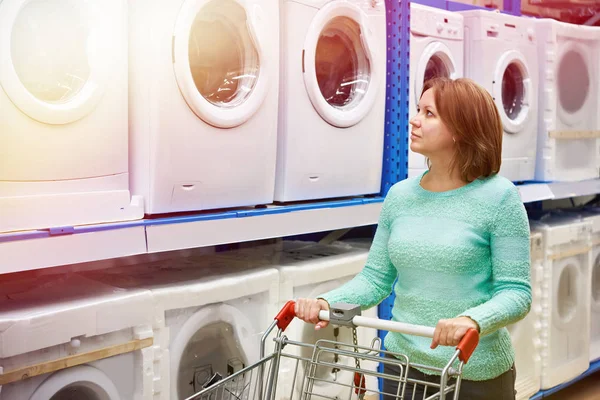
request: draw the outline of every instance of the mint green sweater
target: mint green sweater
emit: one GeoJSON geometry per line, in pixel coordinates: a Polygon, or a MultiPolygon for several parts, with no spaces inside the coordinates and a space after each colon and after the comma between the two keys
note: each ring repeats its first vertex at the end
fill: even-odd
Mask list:
{"type": "MultiPolygon", "coordinates": [[[[401,181],[393,186],[384,201],[377,229],[365,267],[352,281],[321,296],[330,303],[342,302],[358,304],[364,309],[375,306],[390,295],[393,284],[396,297],[392,312],[392,320],[434,327],[440,319],[468,316],[479,324],[481,331],[480,343],[463,371],[463,379],[479,381],[491,379],[507,371],[514,363],[514,352],[506,326],[521,319],[529,312],[531,302],[529,242],[529,226],[527,216],[516,187],[505,178],[496,175],[488,178],[478,179],[460,188],[444,192],[430,192],[420,186],[421,176],[401,181]]],[[[431,339],[389,332],[383,342],[388,350],[408,355],[412,363],[443,368],[456,350],[452,347],[440,346],[434,350],[430,349],[431,339]]]]}

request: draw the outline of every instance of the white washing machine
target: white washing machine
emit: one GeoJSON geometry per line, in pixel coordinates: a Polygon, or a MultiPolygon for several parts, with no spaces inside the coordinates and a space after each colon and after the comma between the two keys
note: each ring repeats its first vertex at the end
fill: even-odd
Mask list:
{"type": "Polygon", "coordinates": [[[530,241],[531,273],[532,303],[530,312],[523,320],[507,327],[515,350],[515,364],[517,376],[515,386],[517,400],[527,400],[541,389],[541,321],[542,307],[541,303],[544,267],[544,250],[542,234],[537,232],[531,234],[530,241]]]}
{"type": "MultiPolygon", "coordinates": [[[[336,242],[330,245],[322,245],[314,242],[294,241],[285,241],[272,245],[259,246],[215,254],[224,260],[233,259],[249,263],[263,263],[276,264],[280,273],[279,300],[277,309],[281,309],[287,301],[302,298],[312,298],[336,288],[348,281],[361,271],[366,262],[369,246],[367,240],[361,239],[350,244],[343,242],[336,242]]],[[[280,400],[301,397],[302,381],[305,371],[303,363],[296,363],[293,357],[312,358],[312,348],[300,348],[291,344],[285,347],[284,352],[292,357],[284,357],[280,366],[276,398],[280,400]]],[[[349,398],[350,388],[341,386],[352,383],[352,372],[347,369],[355,367],[354,358],[339,356],[335,362],[331,353],[326,356],[328,362],[339,364],[341,368],[319,369],[316,375],[317,379],[326,379],[340,384],[315,381],[312,391],[314,396],[328,398],[349,398]]],[[[330,340],[352,344],[352,331],[344,327],[337,328],[332,325],[322,331],[315,331],[314,326],[295,319],[285,331],[285,335],[291,340],[314,344],[318,339],[330,340]]],[[[372,346],[377,334],[377,330],[360,327],[358,331],[358,345],[366,347],[372,346]]],[[[378,390],[375,377],[369,376],[366,382],[367,396],[378,390]]],[[[362,311],[362,316],[377,318],[377,307],[362,311]]],[[[361,368],[375,371],[378,363],[361,361],[361,368]]]]}
{"type": "Polygon", "coordinates": [[[543,235],[545,259],[542,293],[542,330],[541,334],[542,362],[541,389],[548,389],[573,379],[588,369],[589,365],[590,313],[590,281],[589,276],[591,265],[591,223],[574,216],[563,215],[544,218],[540,221],[530,221],[533,230],[543,235]]]}
{"type": "Polygon", "coordinates": [[[73,0],[2,0],[0,4],[0,157],[0,232],[36,229],[138,219],[143,217],[142,199],[130,196],[128,167],[127,52],[127,2],[123,0],[93,0],[84,2],[73,0]]]}
{"type": "Polygon", "coordinates": [[[0,301],[0,369],[6,375],[17,374],[14,381],[0,387],[0,400],[39,400],[75,398],[90,400],[135,400],[152,399],[152,333],[151,326],[153,314],[150,292],[145,290],[123,290],[75,275],[59,275],[7,284],[0,301]],[[36,375],[45,368],[57,368],[53,372],[36,375]],[[28,379],[21,380],[22,375],[29,375],[28,379]]]}
{"type": "MultiPolygon", "coordinates": [[[[174,259],[90,272],[85,276],[120,287],[149,289],[152,293],[155,312],[154,328],[155,332],[154,399],[181,399],[186,398],[201,390],[217,373],[223,378],[259,360],[260,338],[277,313],[276,308],[280,273],[274,268],[257,267],[260,263],[220,259],[207,255],[198,258],[174,259]]],[[[240,396],[245,386],[254,375],[248,374],[243,380],[230,382],[227,387],[233,397],[240,396]]],[[[273,347],[271,340],[267,345],[267,351],[273,347]]]]}
{"type": "Polygon", "coordinates": [[[538,115],[538,58],[537,51],[538,41],[536,37],[534,20],[482,10],[460,12],[464,16],[465,30],[465,56],[464,60],[465,76],[474,80],[491,94],[499,111],[504,130],[502,149],[502,162],[500,174],[513,181],[525,181],[534,179],[535,173],[538,115]]]}
{"type": "MultiPolygon", "coordinates": [[[[310,245],[298,248],[293,242],[286,250],[284,242],[284,251],[280,260],[280,283],[279,296],[281,308],[289,300],[295,300],[299,298],[315,298],[342,285],[351,279],[363,269],[368,255],[368,250],[339,245],[310,245]]],[[[329,353],[319,359],[339,366],[330,368],[322,367],[317,368],[312,392],[314,396],[344,399],[353,396],[351,388],[347,386],[353,382],[353,373],[351,369],[355,367],[355,359],[347,356],[339,356],[329,353]]],[[[313,344],[320,340],[334,341],[352,345],[353,341],[352,330],[346,327],[339,327],[331,324],[324,330],[315,331],[314,325],[295,319],[286,330],[286,336],[292,340],[313,344]]],[[[304,362],[298,363],[288,357],[281,366],[279,381],[281,386],[277,398],[282,399],[299,398],[302,390],[302,377],[306,371],[304,362]],[[292,379],[297,368],[297,380],[292,379]],[[291,392],[293,382],[295,393],[291,392]]],[[[357,330],[358,345],[369,347],[377,336],[377,330],[362,327],[357,330]]],[[[306,359],[311,359],[313,352],[312,348],[290,346],[285,347],[284,352],[306,359]]],[[[373,376],[368,376],[366,381],[367,395],[377,393],[377,379],[373,376]]],[[[361,369],[376,371],[378,362],[362,360],[361,369]]],[[[377,318],[377,306],[362,312],[363,316],[377,318]]],[[[353,351],[351,347],[346,349],[353,351]]]]}
{"type": "MultiPolygon", "coordinates": [[[[417,105],[420,98],[424,82],[435,77],[447,77],[452,79],[463,78],[464,38],[463,16],[458,13],[443,10],[414,3],[410,3],[410,18],[411,29],[410,44],[410,78],[409,101],[409,117],[411,118],[417,114],[417,105]]],[[[420,176],[428,167],[424,156],[409,149],[408,172],[408,177],[420,176]]]]}
{"type": "Polygon", "coordinates": [[[284,0],[282,4],[281,87],[278,149],[275,200],[283,202],[368,194],[380,192],[383,160],[386,85],[386,22],[384,0],[284,0]]]}
{"type": "Polygon", "coordinates": [[[573,25],[549,19],[542,19],[535,22],[539,44],[540,78],[539,102],[540,106],[538,149],[538,160],[536,170],[536,179],[543,181],[575,181],[587,179],[598,178],[600,165],[600,89],[598,83],[600,76],[600,30],[596,27],[573,25]]]}
{"type": "Polygon", "coordinates": [[[151,0],[130,2],[130,130],[132,149],[132,189],[146,198],[146,214],[190,211],[272,203],[273,199],[277,140],[279,56],[279,6],[277,0],[151,0]]]}
{"type": "Polygon", "coordinates": [[[589,276],[590,284],[590,362],[600,359],[600,208],[596,207],[592,207],[581,213],[584,220],[590,222],[592,227],[592,262],[589,276]]]}

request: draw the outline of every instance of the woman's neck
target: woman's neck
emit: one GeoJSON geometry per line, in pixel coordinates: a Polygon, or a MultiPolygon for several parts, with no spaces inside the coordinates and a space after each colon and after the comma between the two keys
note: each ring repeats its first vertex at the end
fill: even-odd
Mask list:
{"type": "Polygon", "coordinates": [[[432,162],[428,173],[423,178],[421,181],[421,185],[424,189],[437,192],[452,190],[466,185],[468,182],[463,179],[458,168],[450,168],[450,163],[437,162],[437,163],[432,162]]]}

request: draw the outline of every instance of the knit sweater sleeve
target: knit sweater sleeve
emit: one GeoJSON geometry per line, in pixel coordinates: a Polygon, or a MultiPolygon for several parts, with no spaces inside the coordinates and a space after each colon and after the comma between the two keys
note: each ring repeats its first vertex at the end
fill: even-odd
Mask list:
{"type": "Polygon", "coordinates": [[[397,270],[391,262],[388,253],[388,243],[391,227],[391,211],[394,202],[395,192],[392,188],[384,202],[375,235],[363,270],[347,283],[318,297],[325,299],[330,304],[341,302],[358,305],[364,310],[377,305],[391,294],[392,288],[397,275],[397,270]]]}
{"type": "Polygon", "coordinates": [[[496,215],[491,225],[490,244],[492,271],[492,297],[485,303],[465,311],[461,316],[468,316],[479,324],[481,335],[486,335],[525,317],[531,308],[530,261],[529,223],[525,209],[514,185],[504,196],[496,210],[496,215]]]}

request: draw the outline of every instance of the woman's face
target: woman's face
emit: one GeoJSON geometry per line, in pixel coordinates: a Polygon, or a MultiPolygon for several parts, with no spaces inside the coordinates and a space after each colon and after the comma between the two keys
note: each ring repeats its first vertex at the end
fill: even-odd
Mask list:
{"type": "Polygon", "coordinates": [[[411,136],[410,149],[414,152],[422,154],[427,157],[434,158],[444,154],[451,155],[454,150],[454,144],[453,137],[449,130],[439,117],[434,100],[434,93],[433,89],[429,89],[423,93],[417,107],[417,114],[410,120],[411,128],[411,136]]]}

